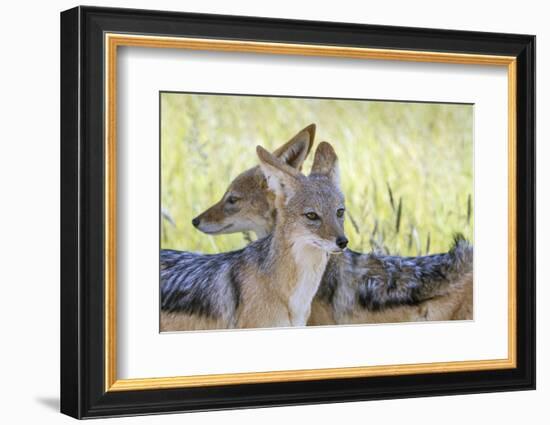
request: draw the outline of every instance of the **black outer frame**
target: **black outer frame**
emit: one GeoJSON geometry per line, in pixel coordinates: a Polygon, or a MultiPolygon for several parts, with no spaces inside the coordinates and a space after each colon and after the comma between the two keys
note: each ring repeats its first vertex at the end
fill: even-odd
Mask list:
{"type": "Polygon", "coordinates": [[[366,25],[124,9],[78,7],[61,13],[61,413],[80,418],[302,404],[535,389],[535,36],[366,25]],[[104,50],[103,37],[105,32],[110,32],[328,45],[493,55],[517,56],[517,368],[506,370],[425,374],[296,382],[251,384],[198,388],[113,392],[104,392],[104,145],[104,50]]]}

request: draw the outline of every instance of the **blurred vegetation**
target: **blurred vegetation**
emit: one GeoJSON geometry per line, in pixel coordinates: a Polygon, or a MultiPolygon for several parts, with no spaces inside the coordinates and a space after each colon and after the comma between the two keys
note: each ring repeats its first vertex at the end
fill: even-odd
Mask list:
{"type": "MultiPolygon", "coordinates": [[[[343,190],[346,197],[346,233],[350,241],[349,248],[361,251],[374,251],[405,255],[415,255],[445,251],[449,248],[454,233],[459,232],[471,240],[473,236],[473,106],[459,105],[370,101],[356,101],[162,93],[161,98],[161,164],[162,248],[208,252],[220,252],[240,248],[247,243],[249,236],[244,234],[210,236],[193,229],[191,219],[219,200],[232,179],[247,168],[257,164],[254,147],[259,144],[272,150],[284,143],[307,124],[317,123],[317,131],[314,149],[320,141],[326,140],[334,146],[340,160],[343,190]]],[[[305,164],[304,171],[309,170],[313,156],[312,152],[305,164]]]]}

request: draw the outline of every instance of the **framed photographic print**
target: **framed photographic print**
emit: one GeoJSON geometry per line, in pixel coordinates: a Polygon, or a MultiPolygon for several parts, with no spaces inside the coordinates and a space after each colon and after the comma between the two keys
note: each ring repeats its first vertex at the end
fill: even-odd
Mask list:
{"type": "Polygon", "coordinates": [[[61,189],[62,193],[61,370],[61,412],[80,418],[531,389],[535,388],[535,74],[535,36],[119,9],[79,7],[61,13],[61,189]]]}

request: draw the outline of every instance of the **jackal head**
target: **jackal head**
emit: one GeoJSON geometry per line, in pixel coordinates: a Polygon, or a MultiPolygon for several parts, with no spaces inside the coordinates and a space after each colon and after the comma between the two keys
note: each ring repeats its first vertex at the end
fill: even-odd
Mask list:
{"type": "Polygon", "coordinates": [[[277,220],[274,232],[281,235],[293,245],[298,246],[310,245],[319,248],[328,253],[335,253],[342,252],[348,242],[343,229],[345,208],[344,197],[340,189],[338,161],[335,151],[329,143],[323,142],[317,147],[311,172],[307,177],[261,147],[257,146],[257,153],[260,160],[260,167],[266,178],[268,187],[275,193],[275,207],[277,211],[277,220]]]}
{"type": "MultiPolygon", "coordinates": [[[[254,231],[258,237],[263,237],[272,231],[275,221],[274,195],[268,188],[265,177],[258,165],[243,172],[233,180],[220,200],[205,211],[192,220],[192,224],[199,230],[208,234],[221,234],[248,231],[254,231]]],[[[273,155],[282,162],[295,169],[300,170],[304,161],[312,148],[316,128],[315,124],[311,124],[299,132],[285,144],[274,151],[273,155]]]]}

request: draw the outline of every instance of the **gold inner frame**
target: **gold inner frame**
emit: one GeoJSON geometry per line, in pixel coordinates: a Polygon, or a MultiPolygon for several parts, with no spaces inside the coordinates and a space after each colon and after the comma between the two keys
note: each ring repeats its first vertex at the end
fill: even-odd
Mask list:
{"type": "Polygon", "coordinates": [[[516,367],[516,169],[516,58],[512,56],[502,56],[348,47],[207,39],[168,37],[106,33],[105,41],[105,216],[105,391],[120,391],[277,382],[416,374],[505,369],[516,367]],[[419,62],[504,66],[508,73],[508,358],[502,359],[352,367],[259,372],[130,379],[117,379],[116,366],[117,359],[116,318],[116,185],[116,147],[117,49],[120,46],[242,52],[270,54],[316,56],[419,62]]]}

